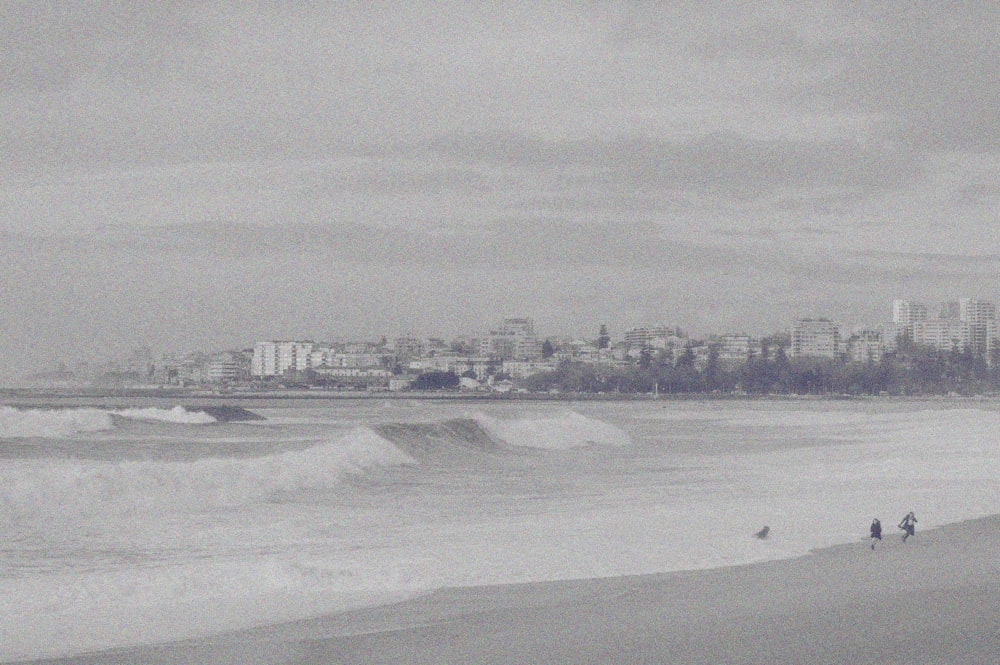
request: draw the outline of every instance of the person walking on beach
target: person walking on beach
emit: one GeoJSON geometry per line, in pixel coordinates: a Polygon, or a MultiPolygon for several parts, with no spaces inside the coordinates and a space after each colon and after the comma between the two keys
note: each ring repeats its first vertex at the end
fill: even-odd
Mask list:
{"type": "Polygon", "coordinates": [[[915,531],[915,524],[917,520],[913,511],[911,511],[903,518],[898,527],[904,531],[902,538],[902,541],[905,543],[908,537],[913,536],[915,531]]]}
{"type": "Polygon", "coordinates": [[[877,541],[881,541],[882,537],[882,530],[880,521],[876,516],[873,521],[870,527],[871,544],[871,548],[874,552],[877,541]]]}

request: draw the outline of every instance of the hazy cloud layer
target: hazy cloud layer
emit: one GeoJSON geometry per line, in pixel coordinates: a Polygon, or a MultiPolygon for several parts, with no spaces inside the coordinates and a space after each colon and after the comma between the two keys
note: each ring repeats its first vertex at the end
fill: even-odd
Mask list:
{"type": "Polygon", "coordinates": [[[891,298],[994,297],[1000,209],[1000,52],[995,45],[1000,9],[990,3],[899,5],[888,3],[530,3],[519,5],[342,2],[331,6],[97,2],[49,3],[11,1],[0,5],[0,230],[4,308],[0,316],[0,347],[24,370],[41,358],[69,360],[98,346],[110,354],[148,339],[163,349],[250,344],[254,337],[478,330],[505,314],[532,314],[544,332],[588,333],[605,319],[622,328],[657,320],[704,331],[735,328],[766,332],[798,315],[825,315],[852,322],[886,317],[891,298]]]}

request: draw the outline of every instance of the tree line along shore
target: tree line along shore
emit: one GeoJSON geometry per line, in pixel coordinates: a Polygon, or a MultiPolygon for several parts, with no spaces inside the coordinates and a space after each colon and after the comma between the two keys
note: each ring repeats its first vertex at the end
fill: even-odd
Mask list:
{"type": "Polygon", "coordinates": [[[1000,393],[1000,362],[969,351],[946,351],[920,345],[902,344],[896,352],[884,354],[878,362],[853,362],[842,358],[788,357],[782,348],[750,358],[744,363],[734,367],[720,363],[714,354],[710,354],[707,362],[699,368],[690,352],[673,359],[646,353],[629,366],[607,366],[569,362],[563,363],[554,371],[534,375],[522,380],[522,387],[530,392],[707,395],[829,395],[888,396],[980,395],[1000,393]]]}
{"type": "Polygon", "coordinates": [[[510,389],[504,392],[480,392],[462,389],[462,375],[449,371],[429,371],[421,374],[404,389],[397,391],[333,390],[306,382],[215,389],[170,387],[151,388],[35,389],[7,389],[0,392],[7,401],[41,397],[120,398],[128,396],[168,397],[193,396],[237,398],[311,398],[332,397],[516,399],[602,399],[647,397],[693,397],[840,396],[972,396],[1000,394],[1000,352],[989,357],[966,350],[945,351],[931,347],[903,343],[895,352],[883,354],[878,362],[855,362],[844,358],[790,357],[780,345],[773,352],[767,349],[738,366],[720,362],[715,354],[710,353],[706,362],[698,363],[689,349],[677,357],[666,354],[645,353],[629,364],[608,364],[565,360],[552,371],[544,371],[510,383],[510,389]]]}

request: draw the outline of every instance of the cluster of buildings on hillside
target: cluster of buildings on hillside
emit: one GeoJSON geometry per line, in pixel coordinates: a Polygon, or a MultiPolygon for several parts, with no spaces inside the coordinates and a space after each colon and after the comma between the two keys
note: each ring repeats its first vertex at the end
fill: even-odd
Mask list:
{"type": "Polygon", "coordinates": [[[879,362],[883,353],[895,351],[900,340],[906,339],[917,345],[929,347],[944,351],[972,352],[992,362],[995,349],[999,348],[997,334],[997,306],[991,301],[968,298],[943,303],[937,316],[931,316],[926,306],[912,300],[894,300],[892,321],[878,328],[856,330],[845,336],[837,324],[827,319],[799,319],[792,328],[789,356],[841,357],[858,362],[879,362]]]}
{"type": "MultiPolygon", "coordinates": [[[[596,339],[541,338],[530,318],[506,318],[485,335],[448,341],[436,338],[401,337],[370,342],[319,342],[299,340],[258,341],[252,348],[213,354],[197,353],[156,358],[148,348],[138,350],[129,358],[113,367],[82,367],[58,375],[72,379],[147,386],[227,386],[303,385],[362,390],[393,390],[405,388],[415,377],[428,372],[452,372],[462,378],[463,387],[508,390],[512,382],[540,372],[554,370],[564,360],[629,365],[650,354],[675,359],[687,353],[697,368],[713,358],[722,366],[735,367],[762,353],[761,340],[746,334],[723,334],[694,340],[674,326],[634,327],[614,342],[603,325],[596,339]]],[[[968,298],[943,304],[937,316],[931,316],[924,305],[910,300],[894,300],[892,321],[879,327],[848,331],[828,318],[805,318],[797,320],[782,341],[789,357],[843,358],[858,362],[878,362],[884,353],[894,351],[899,340],[904,337],[918,344],[945,350],[969,350],[991,359],[997,344],[997,305],[988,301],[968,298]]]]}

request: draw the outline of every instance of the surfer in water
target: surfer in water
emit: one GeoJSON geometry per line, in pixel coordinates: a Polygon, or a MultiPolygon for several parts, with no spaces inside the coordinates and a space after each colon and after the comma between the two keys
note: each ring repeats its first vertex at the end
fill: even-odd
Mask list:
{"type": "Polygon", "coordinates": [[[911,511],[904,517],[898,526],[904,532],[901,540],[905,543],[908,537],[913,536],[915,532],[915,524],[917,520],[913,511],[911,511]]]}
{"type": "Polygon", "coordinates": [[[882,539],[882,530],[880,521],[876,516],[871,524],[870,529],[871,545],[871,549],[875,550],[876,543],[882,539]]]}
{"type": "Polygon", "coordinates": [[[769,533],[770,529],[769,526],[764,526],[762,529],[754,534],[756,538],[763,540],[768,538],[769,533]]]}

